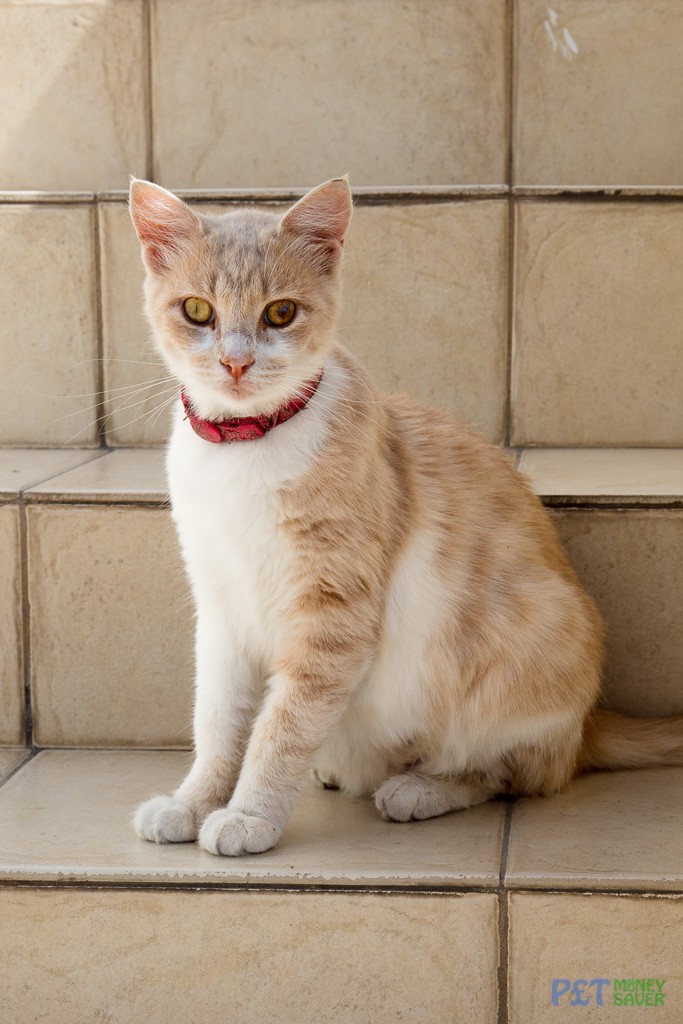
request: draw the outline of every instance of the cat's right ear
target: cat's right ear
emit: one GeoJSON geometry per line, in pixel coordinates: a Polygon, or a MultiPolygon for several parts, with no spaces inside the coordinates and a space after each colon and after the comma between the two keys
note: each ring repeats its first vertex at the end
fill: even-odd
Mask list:
{"type": "Polygon", "coordinates": [[[351,218],[353,206],[348,176],[328,181],[309,192],[286,212],[281,221],[281,230],[299,239],[302,249],[322,272],[327,272],[335,268],[340,260],[345,235],[351,218]]]}
{"type": "Polygon", "coordinates": [[[188,251],[201,235],[199,219],[182,201],[162,187],[150,182],[132,178],[130,189],[130,213],[142,247],[143,260],[150,272],[159,274],[168,270],[174,259],[188,251]]]}

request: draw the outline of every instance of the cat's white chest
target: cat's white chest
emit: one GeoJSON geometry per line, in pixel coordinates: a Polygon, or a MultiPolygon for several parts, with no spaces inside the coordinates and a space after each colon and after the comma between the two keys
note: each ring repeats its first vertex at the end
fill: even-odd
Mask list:
{"type": "Polygon", "coordinates": [[[174,516],[200,616],[207,611],[239,640],[239,647],[268,667],[274,658],[281,629],[282,614],[292,598],[292,555],[283,532],[280,490],[307,470],[314,453],[311,444],[301,443],[301,424],[286,424],[258,441],[215,445],[198,438],[181,419],[176,424],[168,452],[167,467],[174,516]]]}

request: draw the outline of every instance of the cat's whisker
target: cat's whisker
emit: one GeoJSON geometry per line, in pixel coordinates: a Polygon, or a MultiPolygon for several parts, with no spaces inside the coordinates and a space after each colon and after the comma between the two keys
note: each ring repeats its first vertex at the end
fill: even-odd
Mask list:
{"type": "Polygon", "coordinates": [[[72,400],[88,398],[92,398],[105,397],[110,394],[114,394],[121,391],[131,391],[144,386],[154,387],[157,384],[165,383],[176,379],[170,373],[169,375],[116,388],[106,388],[101,391],[97,391],[79,394],[52,394],[40,392],[33,388],[27,388],[28,391],[38,397],[42,398],[72,400]]]}
{"type": "MultiPolygon", "coordinates": [[[[87,407],[80,406],[76,409],[59,417],[54,418],[53,422],[56,423],[62,422],[69,418],[81,415],[86,412],[91,412],[99,409],[101,405],[101,401],[98,401],[87,407]]],[[[124,405],[129,398],[134,398],[143,391],[149,390],[158,386],[158,381],[155,384],[140,388],[129,388],[127,394],[119,395],[115,396],[114,401],[124,405]]],[[[174,384],[171,389],[166,388],[159,394],[167,394],[171,390],[177,390],[177,384],[174,384]]],[[[114,406],[113,412],[117,412],[120,406],[114,406]]],[[[151,396],[147,396],[140,401],[147,401],[151,396]]],[[[111,412],[105,412],[104,417],[107,418],[111,412]]],[[[77,396],[61,396],[70,399],[77,396]]],[[[83,396],[86,397],[96,397],[94,396],[83,396]]]]}
{"type": "Polygon", "coordinates": [[[155,411],[157,407],[156,400],[158,398],[164,401],[169,401],[174,400],[177,394],[177,388],[173,387],[158,395],[145,396],[137,401],[133,400],[137,397],[132,395],[121,401],[108,412],[107,412],[103,418],[105,424],[115,416],[119,416],[120,414],[129,410],[137,409],[151,401],[155,401],[155,403],[151,410],[145,410],[151,413],[155,411]]]}
{"type": "MultiPolygon", "coordinates": [[[[178,395],[174,394],[169,398],[165,399],[160,405],[144,412],[125,423],[117,424],[117,429],[122,430],[127,429],[141,420],[147,419],[156,414],[157,418],[162,411],[176,401],[178,395]]],[[[129,408],[133,408],[133,406],[121,410],[117,410],[117,414],[129,408]]],[[[112,414],[106,419],[110,419],[112,414]]]]}
{"type": "Polygon", "coordinates": [[[151,360],[141,360],[108,355],[104,356],[96,356],[81,360],[71,364],[66,370],[67,372],[85,365],[89,365],[95,363],[123,363],[139,365],[146,365],[155,366],[162,369],[164,364],[161,359],[151,360]]]}
{"type": "MultiPolygon", "coordinates": [[[[147,388],[133,390],[127,395],[119,395],[116,400],[117,404],[102,416],[101,423],[101,428],[106,430],[112,417],[119,415],[129,409],[134,409],[149,401],[151,397],[158,398],[157,394],[153,396],[147,395],[141,398],[137,402],[133,401],[142,390],[147,390],[147,388]]],[[[87,423],[68,440],[67,444],[72,444],[82,435],[98,423],[98,418],[89,419],[87,423]]],[[[174,382],[170,388],[165,388],[158,397],[170,395],[169,399],[163,401],[173,401],[177,393],[177,383],[174,382]]],[[[65,415],[54,422],[64,420],[80,413],[92,411],[100,408],[100,402],[86,409],[81,409],[65,415]]],[[[149,411],[150,415],[157,411],[156,405],[149,411]]]]}

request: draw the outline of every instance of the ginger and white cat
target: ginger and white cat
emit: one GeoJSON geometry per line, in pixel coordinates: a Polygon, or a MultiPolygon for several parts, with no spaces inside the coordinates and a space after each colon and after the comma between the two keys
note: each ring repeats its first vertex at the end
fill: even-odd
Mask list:
{"type": "Polygon", "coordinates": [[[320,185],[283,214],[244,209],[218,216],[199,215],[162,187],[133,180],[130,206],[147,270],[146,310],[158,348],[183,387],[185,409],[179,400],[167,459],[172,507],[197,607],[195,765],[174,795],[144,802],[134,817],[138,834],[156,842],[195,841],[214,854],[236,855],[267,850],[278,841],[309,768],[321,785],[373,797],[381,816],[401,822],[474,806],[500,793],[551,794],[588,769],[683,763],[683,718],[637,721],[597,709],[602,657],[602,622],[560,548],[547,513],[504,454],[451,417],[405,398],[381,395],[353,357],[335,342],[342,247],[353,208],[348,183],[342,178],[320,185]]]}

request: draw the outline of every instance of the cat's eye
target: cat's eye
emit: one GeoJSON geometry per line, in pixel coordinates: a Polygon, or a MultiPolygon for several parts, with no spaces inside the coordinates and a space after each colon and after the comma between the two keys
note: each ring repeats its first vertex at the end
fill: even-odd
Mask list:
{"type": "Polygon", "coordinates": [[[266,324],[273,327],[283,327],[289,324],[294,318],[297,308],[293,300],[285,299],[270,303],[265,309],[263,314],[263,318],[266,324]]]}
{"type": "Polygon", "coordinates": [[[214,318],[214,311],[211,305],[204,299],[197,297],[188,297],[183,304],[183,309],[186,316],[193,323],[204,325],[210,323],[214,318]]]}

